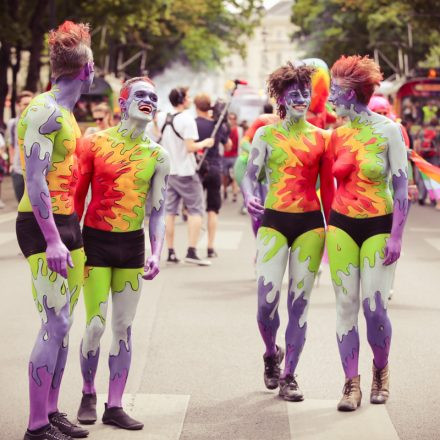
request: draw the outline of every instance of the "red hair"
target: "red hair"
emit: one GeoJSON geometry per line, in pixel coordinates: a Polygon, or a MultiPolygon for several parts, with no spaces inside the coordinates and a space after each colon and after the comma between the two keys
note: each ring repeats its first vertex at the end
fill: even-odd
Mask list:
{"type": "Polygon", "coordinates": [[[50,50],[50,62],[52,71],[52,75],[54,79],[64,75],[77,75],[83,66],[93,59],[92,53],[90,48],[91,42],[90,29],[88,24],[80,23],[78,24],[71,21],[64,21],[57,29],[49,31],[49,37],[48,41],[50,50]]]}
{"type": "Polygon", "coordinates": [[[331,69],[331,73],[333,78],[337,79],[339,84],[343,87],[352,88],[355,92],[358,100],[364,104],[368,104],[370,99],[374,92],[376,86],[378,86],[383,78],[379,65],[367,56],[362,57],[358,55],[350,56],[347,57],[343,55],[334,63],[331,69]]]}
{"type": "Polygon", "coordinates": [[[146,76],[141,76],[143,77],[135,77],[125,81],[121,89],[120,94],[120,98],[126,100],[128,97],[130,93],[130,89],[133,84],[137,82],[146,82],[150,84],[154,87],[156,87],[154,83],[150,78],[146,76]]]}

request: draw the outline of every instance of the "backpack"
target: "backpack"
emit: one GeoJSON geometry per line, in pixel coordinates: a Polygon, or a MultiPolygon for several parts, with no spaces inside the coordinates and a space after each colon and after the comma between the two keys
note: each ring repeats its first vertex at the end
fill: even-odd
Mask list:
{"type": "Polygon", "coordinates": [[[180,138],[182,140],[184,140],[182,136],[179,134],[174,126],[173,122],[175,117],[181,113],[182,112],[180,112],[173,114],[167,113],[164,125],[162,127],[161,131],[161,135],[157,142],[158,143],[160,143],[162,139],[163,135],[164,132],[167,126],[171,126],[172,129],[176,136],[180,138]]]}

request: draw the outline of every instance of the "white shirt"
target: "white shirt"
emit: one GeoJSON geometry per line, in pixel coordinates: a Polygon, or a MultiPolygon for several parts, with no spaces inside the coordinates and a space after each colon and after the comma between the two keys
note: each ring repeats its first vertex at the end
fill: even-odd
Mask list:
{"type": "MultiPolygon", "coordinates": [[[[176,135],[169,124],[164,130],[160,144],[170,153],[170,174],[180,176],[193,176],[196,172],[196,162],[194,153],[188,151],[183,140],[176,135]]],[[[175,130],[186,140],[191,139],[197,141],[199,137],[197,127],[195,120],[190,113],[185,111],[175,116],[173,123],[175,130]]],[[[165,122],[167,113],[161,112],[157,114],[157,122],[160,132],[165,122]]],[[[150,124],[150,129],[152,124],[150,124]]]]}

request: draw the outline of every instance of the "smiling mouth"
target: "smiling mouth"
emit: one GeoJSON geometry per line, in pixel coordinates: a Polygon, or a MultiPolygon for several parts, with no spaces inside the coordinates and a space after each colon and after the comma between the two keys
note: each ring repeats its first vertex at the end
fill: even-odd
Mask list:
{"type": "Polygon", "coordinates": [[[151,105],[147,104],[142,104],[139,106],[139,110],[144,113],[147,114],[151,114],[153,110],[153,107],[151,105]]]}
{"type": "Polygon", "coordinates": [[[306,109],[306,105],[295,105],[292,107],[296,110],[304,110],[306,109]]]}

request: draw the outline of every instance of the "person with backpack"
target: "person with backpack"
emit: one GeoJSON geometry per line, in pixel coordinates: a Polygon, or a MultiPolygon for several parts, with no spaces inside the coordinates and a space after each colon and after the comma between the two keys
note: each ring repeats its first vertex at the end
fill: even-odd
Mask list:
{"type": "Polygon", "coordinates": [[[199,136],[195,119],[186,110],[190,108],[191,102],[187,87],[179,87],[171,90],[169,100],[173,107],[173,112],[169,113],[162,112],[158,114],[152,127],[151,136],[167,150],[170,156],[170,171],[166,199],[166,240],[168,248],[168,263],[176,264],[180,262],[174,250],[174,232],[175,218],[178,213],[179,204],[182,199],[188,213],[188,247],[185,262],[203,266],[210,266],[210,261],[200,259],[197,255],[196,248],[200,234],[204,209],[202,184],[196,170],[197,166],[194,153],[201,149],[210,148],[214,145],[214,139],[210,137],[198,142],[199,136]]]}

